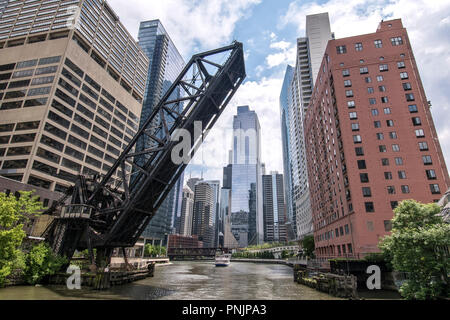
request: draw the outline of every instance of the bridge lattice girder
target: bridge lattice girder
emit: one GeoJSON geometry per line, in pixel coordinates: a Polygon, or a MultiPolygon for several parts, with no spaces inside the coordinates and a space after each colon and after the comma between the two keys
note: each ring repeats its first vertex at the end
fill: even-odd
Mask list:
{"type": "Polygon", "coordinates": [[[82,250],[89,248],[105,248],[109,250],[116,247],[132,247],[186,167],[187,162],[177,163],[171,160],[172,151],[179,142],[172,138],[177,135],[177,129],[187,130],[191,136],[191,149],[189,153],[192,158],[207,134],[218,119],[246,76],[242,44],[236,41],[232,45],[193,56],[171,87],[153,110],[150,116],[104,177],[80,177],[71,192],[72,203],[62,207],[61,214],[47,229],[44,235],[56,253],[71,257],[75,249],[82,250]],[[214,60],[225,56],[226,60],[221,63],[214,60]],[[201,123],[201,131],[198,135],[198,123],[201,123]]]}

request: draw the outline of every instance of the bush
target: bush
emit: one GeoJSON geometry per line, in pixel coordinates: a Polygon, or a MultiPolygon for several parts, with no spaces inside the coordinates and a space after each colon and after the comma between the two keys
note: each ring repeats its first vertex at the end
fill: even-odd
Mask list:
{"type": "Polygon", "coordinates": [[[25,261],[24,276],[27,283],[31,284],[35,284],[40,282],[45,276],[52,275],[59,271],[63,265],[67,264],[67,259],[62,257],[58,256],[52,252],[51,248],[45,243],[41,243],[38,245],[34,246],[31,250],[27,255],[25,261]]]}
{"type": "Polygon", "coordinates": [[[38,196],[33,196],[33,192],[28,192],[20,191],[20,197],[18,198],[11,194],[8,196],[4,193],[0,193],[0,287],[6,283],[6,279],[14,269],[20,269],[23,265],[23,255],[20,249],[22,242],[26,235],[23,229],[24,225],[29,222],[31,217],[35,217],[43,208],[42,203],[38,201],[38,196]]]}
{"type": "Polygon", "coordinates": [[[437,215],[440,211],[440,207],[435,204],[424,204],[411,200],[404,200],[395,210],[395,215],[392,221],[393,225],[392,234],[383,238],[379,245],[382,250],[391,259],[393,268],[397,271],[408,273],[408,278],[402,286],[400,292],[404,298],[412,300],[436,299],[441,295],[446,295],[449,286],[448,279],[448,270],[450,270],[450,263],[445,248],[450,247],[450,225],[444,222],[442,218],[437,215]]]}

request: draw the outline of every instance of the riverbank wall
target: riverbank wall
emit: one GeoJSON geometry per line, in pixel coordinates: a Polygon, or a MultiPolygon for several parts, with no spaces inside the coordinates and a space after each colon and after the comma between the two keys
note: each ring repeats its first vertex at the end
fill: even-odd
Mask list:
{"type": "Polygon", "coordinates": [[[233,258],[232,257],[231,262],[239,262],[254,263],[273,264],[281,264],[286,265],[292,267],[294,266],[294,263],[292,261],[280,259],[255,259],[237,258],[233,258]]]}
{"type": "MultiPolygon", "coordinates": [[[[116,270],[112,271],[91,273],[92,272],[81,272],[80,286],[91,288],[97,290],[103,290],[111,288],[113,286],[121,285],[154,276],[155,263],[151,263],[146,269],[124,271],[126,270],[116,270]]],[[[73,274],[63,273],[58,273],[49,277],[46,284],[55,285],[66,285],[69,278],[73,274]]]]}
{"type": "Polygon", "coordinates": [[[313,288],[317,290],[340,298],[359,299],[359,296],[357,290],[357,277],[353,275],[339,275],[330,273],[316,272],[314,276],[310,276],[307,269],[299,265],[294,265],[294,281],[300,284],[313,288]]]}

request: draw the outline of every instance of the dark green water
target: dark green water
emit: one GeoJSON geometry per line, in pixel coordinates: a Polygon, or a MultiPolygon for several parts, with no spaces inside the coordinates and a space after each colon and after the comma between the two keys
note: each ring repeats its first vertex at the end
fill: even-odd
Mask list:
{"type": "Polygon", "coordinates": [[[9,287],[0,290],[0,300],[17,299],[59,300],[64,299],[131,299],[142,300],[163,299],[218,300],[228,299],[247,300],[263,299],[324,300],[338,299],[328,295],[298,284],[293,281],[292,268],[282,265],[276,265],[233,262],[229,267],[215,267],[213,260],[205,262],[176,262],[170,265],[156,267],[154,278],[149,278],[122,286],[114,287],[106,291],[96,291],[88,289],[70,290],[62,286],[37,287],[27,286],[9,287]]]}

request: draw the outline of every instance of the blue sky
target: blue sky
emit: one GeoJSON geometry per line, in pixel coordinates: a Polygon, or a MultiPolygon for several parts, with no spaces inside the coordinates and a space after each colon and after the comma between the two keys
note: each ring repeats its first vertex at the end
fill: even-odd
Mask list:
{"type": "Polygon", "coordinates": [[[109,0],[109,2],[131,34],[136,37],[140,20],[160,19],[186,61],[195,53],[230,44],[234,40],[243,41],[246,59],[247,78],[206,140],[203,150],[193,160],[197,165],[190,166],[185,174],[199,177],[202,166],[205,179],[222,179],[222,167],[227,164],[227,150],[231,148],[231,133],[232,119],[238,105],[247,105],[258,114],[262,128],[262,159],[268,171],[275,170],[282,172],[281,141],[279,106],[279,97],[286,65],[295,65],[295,44],[298,37],[304,36],[306,14],[329,12],[332,30],[338,38],[375,32],[380,19],[401,18],[408,31],[428,99],[433,103],[432,111],[446,162],[450,166],[450,104],[448,95],[450,84],[450,0],[324,0],[320,1],[272,0],[163,0],[109,0]]]}

